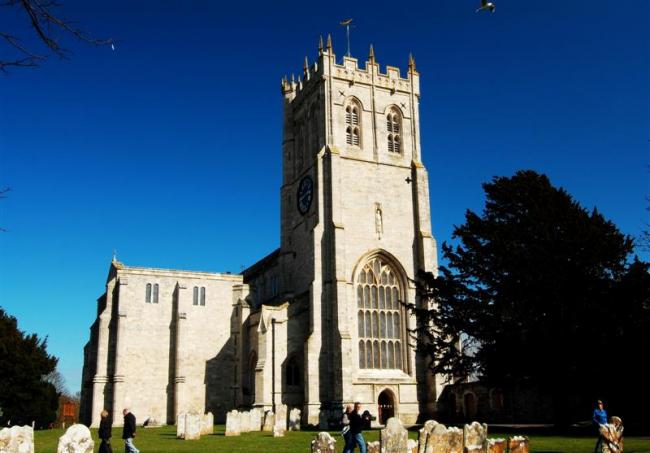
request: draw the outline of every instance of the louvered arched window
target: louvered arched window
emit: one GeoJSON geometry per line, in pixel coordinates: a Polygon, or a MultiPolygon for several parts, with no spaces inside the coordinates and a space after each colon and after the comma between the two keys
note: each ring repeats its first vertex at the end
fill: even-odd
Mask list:
{"type": "Polygon", "coordinates": [[[359,104],[353,101],[346,106],[345,111],[346,133],[346,144],[359,147],[361,146],[360,140],[361,134],[361,122],[360,118],[361,112],[361,108],[359,104]]]}
{"type": "Polygon", "coordinates": [[[397,274],[390,264],[380,257],[374,257],[365,264],[357,278],[357,290],[359,353],[359,367],[363,369],[405,369],[405,355],[404,326],[405,318],[402,306],[400,302],[403,298],[397,274]]]}
{"type": "Polygon", "coordinates": [[[401,138],[401,116],[399,112],[395,109],[391,109],[388,113],[386,119],[388,138],[388,151],[394,153],[402,153],[401,138]]]}

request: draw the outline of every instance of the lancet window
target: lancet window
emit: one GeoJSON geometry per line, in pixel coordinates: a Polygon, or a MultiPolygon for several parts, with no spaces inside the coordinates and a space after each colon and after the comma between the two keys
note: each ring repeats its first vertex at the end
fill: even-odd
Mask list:
{"type": "Polygon", "coordinates": [[[361,124],[360,117],[361,109],[357,102],[350,102],[345,109],[346,135],[346,144],[359,147],[360,146],[361,124]]]}
{"type": "Polygon", "coordinates": [[[367,262],[358,275],[356,289],[357,293],[359,352],[359,367],[363,369],[404,369],[404,317],[403,308],[400,302],[403,298],[397,274],[390,264],[380,257],[375,257],[367,262]]]}
{"type": "Polygon", "coordinates": [[[394,153],[401,153],[402,148],[401,145],[401,116],[399,112],[393,108],[391,109],[387,115],[386,120],[388,136],[388,151],[394,153]]]}

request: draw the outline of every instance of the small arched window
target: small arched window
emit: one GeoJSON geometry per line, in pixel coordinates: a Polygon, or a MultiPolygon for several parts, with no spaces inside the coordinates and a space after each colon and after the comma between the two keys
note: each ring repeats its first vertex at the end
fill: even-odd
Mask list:
{"type": "Polygon", "coordinates": [[[361,125],[360,116],[361,112],[361,108],[356,102],[352,101],[346,106],[345,111],[346,133],[346,144],[358,147],[360,147],[361,125]]]}
{"type": "Polygon", "coordinates": [[[399,112],[395,109],[391,109],[388,113],[386,119],[387,128],[388,136],[387,142],[388,146],[388,151],[394,153],[401,153],[402,150],[401,145],[401,116],[399,112]]]}

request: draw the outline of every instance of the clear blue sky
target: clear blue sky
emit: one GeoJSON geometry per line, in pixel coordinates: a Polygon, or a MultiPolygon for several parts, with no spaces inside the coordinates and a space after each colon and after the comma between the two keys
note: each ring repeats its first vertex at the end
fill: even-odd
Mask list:
{"type": "MultiPolygon", "coordinates": [[[[305,55],[314,60],[319,35],[332,32],[336,55],[345,54],[345,36],[337,21],[353,16],[352,53],[364,62],[372,42],[380,65],[398,65],[405,71],[409,52],[414,54],[422,80],[421,121],[423,158],[430,175],[433,231],[439,242],[448,241],[454,224],[462,223],[465,209],[480,209],[483,203],[482,182],[526,167],[548,174],[554,184],[565,187],[584,207],[597,207],[627,234],[638,235],[647,219],[645,197],[649,193],[650,135],[649,102],[649,17],[647,0],[547,0],[543,1],[497,0],[496,14],[474,14],[478,0],[430,0],[426,2],[246,2],[168,1],[66,1],[63,12],[99,37],[113,37],[117,42],[115,51],[64,41],[74,53],[68,62],[52,58],[36,69],[15,70],[0,79],[0,186],[11,186],[10,198],[0,201],[0,225],[9,231],[0,234],[0,305],[17,318],[22,329],[49,337],[49,350],[60,358],[60,368],[73,391],[80,388],[83,344],[87,341],[114,248],[126,264],[199,270],[238,272],[278,246],[281,124],[280,78],[286,73],[300,73],[305,55]]],[[[1,11],[0,29],[28,37],[26,23],[1,11]]]]}

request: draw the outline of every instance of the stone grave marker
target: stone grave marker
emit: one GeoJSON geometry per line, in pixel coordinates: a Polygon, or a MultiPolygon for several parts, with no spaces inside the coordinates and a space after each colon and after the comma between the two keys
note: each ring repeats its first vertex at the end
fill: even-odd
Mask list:
{"type": "Polygon", "coordinates": [[[478,453],[487,453],[487,425],[476,422],[472,422],[471,424],[464,426],[464,446],[467,452],[478,453]]]}
{"type": "Polygon", "coordinates": [[[413,439],[408,439],[407,442],[407,452],[410,453],[418,453],[418,441],[417,441],[413,439]]]}
{"type": "Polygon", "coordinates": [[[261,409],[259,408],[255,408],[250,411],[250,431],[260,431],[262,428],[262,419],[263,413],[261,409]]]}
{"type": "Polygon", "coordinates": [[[380,442],[378,441],[374,441],[372,442],[368,442],[367,445],[367,453],[381,453],[380,450],[380,442]]]}
{"type": "Polygon", "coordinates": [[[419,444],[418,453],[425,453],[426,450],[427,440],[430,435],[435,427],[438,423],[433,420],[429,420],[425,422],[424,427],[419,430],[419,434],[418,438],[419,444]]]}
{"type": "Polygon", "coordinates": [[[506,453],[507,451],[507,444],[505,439],[488,439],[488,443],[487,447],[488,453],[506,453]]]}
{"type": "Polygon", "coordinates": [[[292,408],[289,414],[289,425],[288,427],[289,431],[300,431],[301,425],[301,410],[298,408],[292,408]]]}
{"type": "Polygon", "coordinates": [[[386,427],[380,431],[380,437],[381,453],[403,453],[407,451],[408,432],[402,425],[398,418],[392,417],[387,420],[386,427]]]}
{"type": "Polygon", "coordinates": [[[239,436],[241,433],[241,421],[239,412],[236,410],[232,410],[227,413],[226,422],[225,436],[239,436]]]}
{"type": "Polygon", "coordinates": [[[268,432],[272,432],[274,428],[275,424],[275,414],[271,411],[266,411],[264,418],[263,431],[268,432]]]}
{"type": "Polygon", "coordinates": [[[248,411],[242,411],[244,412],[240,412],[240,431],[243,433],[247,433],[251,431],[251,413],[248,411]]]}
{"type": "Polygon", "coordinates": [[[320,432],[317,436],[311,443],[311,453],[336,453],[336,447],[335,445],[336,441],[329,433],[325,432],[320,432]]]}
{"type": "Polygon", "coordinates": [[[57,449],[57,453],[93,453],[94,447],[94,443],[91,436],[90,430],[85,426],[81,424],[74,424],[67,429],[64,435],[59,438],[57,449]]]}
{"type": "Polygon", "coordinates": [[[623,452],[624,447],[623,442],[623,431],[624,429],[621,418],[614,416],[610,418],[610,423],[599,426],[600,433],[604,440],[602,443],[602,453],[616,453],[623,452]]]}
{"type": "MultiPolygon", "coordinates": [[[[527,437],[519,436],[515,436],[510,438],[508,443],[509,451],[511,453],[529,453],[529,441],[527,437]]],[[[603,448],[603,452],[609,452],[609,450],[604,450],[603,448]]],[[[611,450],[618,452],[616,450],[611,450]]]]}
{"type": "Polygon", "coordinates": [[[15,426],[4,428],[0,430],[0,452],[7,453],[34,453],[34,444],[33,427],[26,425],[24,426],[15,426]]]}
{"type": "Polygon", "coordinates": [[[201,435],[210,435],[214,433],[214,415],[210,412],[208,412],[202,416],[201,423],[201,435]]]}
{"type": "Polygon", "coordinates": [[[427,438],[424,453],[463,453],[463,431],[458,428],[453,427],[447,428],[441,424],[435,424],[432,429],[427,438]]]}
{"type": "Polygon", "coordinates": [[[184,439],[187,440],[196,440],[200,439],[201,435],[202,421],[202,415],[197,412],[191,411],[186,414],[185,418],[184,439]]]}

